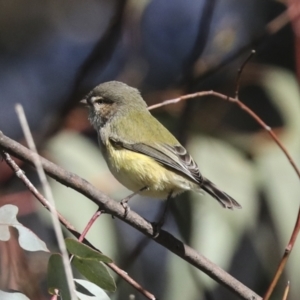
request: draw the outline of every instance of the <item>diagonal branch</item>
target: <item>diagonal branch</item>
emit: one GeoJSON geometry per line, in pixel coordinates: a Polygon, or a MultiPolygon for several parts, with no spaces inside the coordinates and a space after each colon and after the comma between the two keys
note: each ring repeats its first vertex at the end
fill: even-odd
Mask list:
{"type": "MultiPolygon", "coordinates": [[[[0,153],[5,161],[14,172],[18,178],[22,181],[29,190],[47,210],[51,212],[55,211],[60,223],[81,242],[91,247],[97,251],[101,253],[101,251],[92,245],[89,241],[85,239],[85,234],[90,227],[92,222],[89,222],[88,227],[81,235],[72,224],[69,223],[52,205],[35,187],[29,180],[25,174],[10,156],[7,152],[1,150],[0,153]]],[[[137,282],[132,278],[123,270],[119,268],[116,264],[112,263],[105,263],[110,268],[117,274],[126,281],[134,288],[141,293],[147,298],[152,300],[156,297],[146,290],[137,282]]],[[[96,213],[93,217],[92,221],[96,220],[96,213]]]]}
{"type": "MultiPolygon", "coordinates": [[[[157,242],[189,263],[205,273],[212,278],[229,289],[241,298],[249,300],[261,300],[261,297],[256,294],[250,289],[244,285],[225,271],[210,261],[205,257],[187,245],[186,245],[169,233],[161,229],[159,237],[153,238],[154,230],[151,224],[133,211],[130,211],[124,219],[124,210],[121,205],[97,189],[88,182],[75,174],[68,171],[41,157],[41,162],[44,169],[47,174],[61,183],[72,188],[87,197],[99,206],[100,209],[105,211],[122,220],[157,242]]],[[[25,161],[33,166],[34,153],[20,144],[6,136],[0,130],[0,148],[18,158],[25,161]]]]}

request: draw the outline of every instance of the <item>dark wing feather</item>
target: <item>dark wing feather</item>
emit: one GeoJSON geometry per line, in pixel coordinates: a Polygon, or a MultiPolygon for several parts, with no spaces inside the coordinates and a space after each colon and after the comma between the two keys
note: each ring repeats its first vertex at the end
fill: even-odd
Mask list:
{"type": "Polygon", "coordinates": [[[188,153],[185,148],[180,145],[172,146],[164,144],[157,144],[155,148],[151,146],[144,143],[127,143],[123,142],[118,139],[110,137],[110,141],[117,147],[120,147],[139,153],[146,155],[152,158],[158,162],[175,170],[185,175],[200,186],[204,190],[217,200],[225,208],[231,209],[236,208],[241,208],[241,205],[230,196],[226,193],[217,188],[212,182],[205,178],[203,178],[196,163],[188,153]]]}
{"type": "Polygon", "coordinates": [[[171,168],[185,175],[189,178],[196,183],[201,185],[203,178],[200,172],[196,163],[188,153],[185,148],[180,145],[172,146],[164,144],[155,145],[158,147],[153,147],[144,143],[128,143],[121,141],[116,138],[110,137],[110,141],[117,146],[139,153],[149,156],[158,162],[171,168]]]}
{"type": "Polygon", "coordinates": [[[194,161],[192,157],[183,146],[180,145],[172,146],[164,144],[163,147],[171,152],[179,159],[180,163],[188,173],[192,175],[193,179],[198,183],[201,184],[203,180],[203,178],[199,170],[199,168],[195,161],[194,161]]]}
{"type": "Polygon", "coordinates": [[[219,201],[220,204],[225,208],[229,209],[238,208],[242,208],[242,207],[239,203],[226,193],[222,191],[214,184],[209,180],[205,178],[204,179],[201,188],[209,194],[214,198],[219,201]]]}

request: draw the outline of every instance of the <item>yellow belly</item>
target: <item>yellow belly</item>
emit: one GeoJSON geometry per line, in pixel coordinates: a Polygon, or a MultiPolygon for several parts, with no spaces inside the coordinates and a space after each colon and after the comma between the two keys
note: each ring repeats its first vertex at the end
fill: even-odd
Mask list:
{"type": "Polygon", "coordinates": [[[133,192],[136,192],[145,187],[149,188],[139,193],[139,194],[150,197],[162,199],[166,199],[172,191],[172,195],[175,195],[186,190],[193,189],[195,184],[183,177],[167,169],[153,159],[145,155],[124,149],[115,149],[111,144],[106,148],[108,149],[106,160],[109,168],[112,173],[120,183],[133,192]]]}

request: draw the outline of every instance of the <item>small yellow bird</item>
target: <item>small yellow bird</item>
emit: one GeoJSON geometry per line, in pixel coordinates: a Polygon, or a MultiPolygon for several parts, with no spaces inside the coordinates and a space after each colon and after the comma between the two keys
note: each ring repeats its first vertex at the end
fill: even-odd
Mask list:
{"type": "Polygon", "coordinates": [[[120,82],[112,81],[97,85],[81,102],[86,104],[89,108],[89,120],[97,132],[102,153],[110,170],[119,182],[135,193],[154,198],[169,199],[182,192],[189,190],[199,191],[204,190],[219,202],[223,207],[228,209],[241,208],[241,205],[230,196],[216,187],[212,182],[202,176],[196,163],[186,150],[166,128],[150,114],[145,103],[138,90],[120,82]]]}

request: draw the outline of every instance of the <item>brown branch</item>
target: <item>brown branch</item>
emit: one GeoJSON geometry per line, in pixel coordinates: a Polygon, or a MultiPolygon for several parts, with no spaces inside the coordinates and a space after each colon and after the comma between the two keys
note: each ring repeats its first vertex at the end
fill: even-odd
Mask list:
{"type": "MultiPolygon", "coordinates": [[[[8,165],[29,190],[46,209],[51,212],[55,211],[61,224],[71,233],[76,237],[82,242],[87,245],[99,252],[102,253],[101,251],[92,245],[89,241],[85,239],[85,235],[93,223],[99,215],[99,210],[95,213],[82,234],[79,233],[72,224],[67,221],[50,203],[35,187],[30,181],[24,173],[6,151],[0,150],[1,155],[8,165]]],[[[156,300],[155,296],[146,290],[137,282],[132,278],[123,270],[113,263],[107,263],[106,265],[109,267],[117,274],[126,281],[134,288],[137,290],[147,298],[152,300],[156,300]]],[[[34,164],[34,162],[31,163],[34,164]]]]}
{"type": "MultiPolygon", "coordinates": [[[[124,219],[124,210],[121,205],[97,189],[88,182],[75,174],[65,170],[44,158],[41,158],[42,165],[47,174],[61,183],[76,190],[87,197],[99,206],[100,209],[122,220],[154,240],[192,265],[201,270],[209,276],[232,291],[243,299],[254,300],[261,300],[261,297],[256,294],[251,290],[225,271],[210,261],[205,257],[164,230],[161,230],[159,236],[155,238],[153,236],[154,230],[151,224],[133,211],[130,211],[124,219]]],[[[20,159],[25,161],[33,166],[33,161],[34,153],[20,144],[6,136],[0,130],[0,148],[6,151],[20,159]]]]}
{"type": "Polygon", "coordinates": [[[293,248],[296,240],[299,233],[300,227],[300,210],[299,208],[297,220],[295,225],[289,242],[285,249],[285,251],[278,266],[273,279],[263,299],[268,300],[277,284],[279,279],[280,278],[288,259],[293,248]]]}
{"type": "MultiPolygon", "coordinates": [[[[295,171],[300,180],[300,171],[296,164],[289,153],[285,147],[280,141],[272,129],[254,112],[248,107],[236,98],[229,97],[220,93],[212,91],[206,91],[185,95],[174,99],[168,100],[163,102],[149,107],[149,110],[171,104],[177,103],[181,101],[199,97],[211,95],[220,98],[220,99],[234,103],[237,105],[248,114],[264,129],[265,129],[282,151],[295,171]]],[[[300,207],[298,213],[295,225],[288,244],[285,249],[285,251],[272,281],[263,299],[268,300],[277,284],[280,277],[287,262],[289,256],[293,248],[298,235],[300,230],[300,207]]]]}
{"type": "Polygon", "coordinates": [[[300,179],[300,171],[296,165],[294,161],[284,146],[280,141],[272,129],[260,118],[248,107],[236,98],[229,97],[225,95],[211,90],[212,91],[207,91],[192,93],[194,94],[189,94],[172,99],[153,105],[147,108],[150,110],[172,104],[175,104],[182,101],[205,96],[214,96],[226,101],[228,101],[236,104],[243,110],[247,113],[259,124],[264,128],[280,148],[284,153],[300,179]]]}
{"type": "Polygon", "coordinates": [[[93,215],[91,219],[90,219],[88,223],[81,234],[78,240],[81,242],[83,241],[88,232],[91,228],[92,226],[99,217],[101,216],[102,212],[99,210],[97,210],[93,215]]]}

